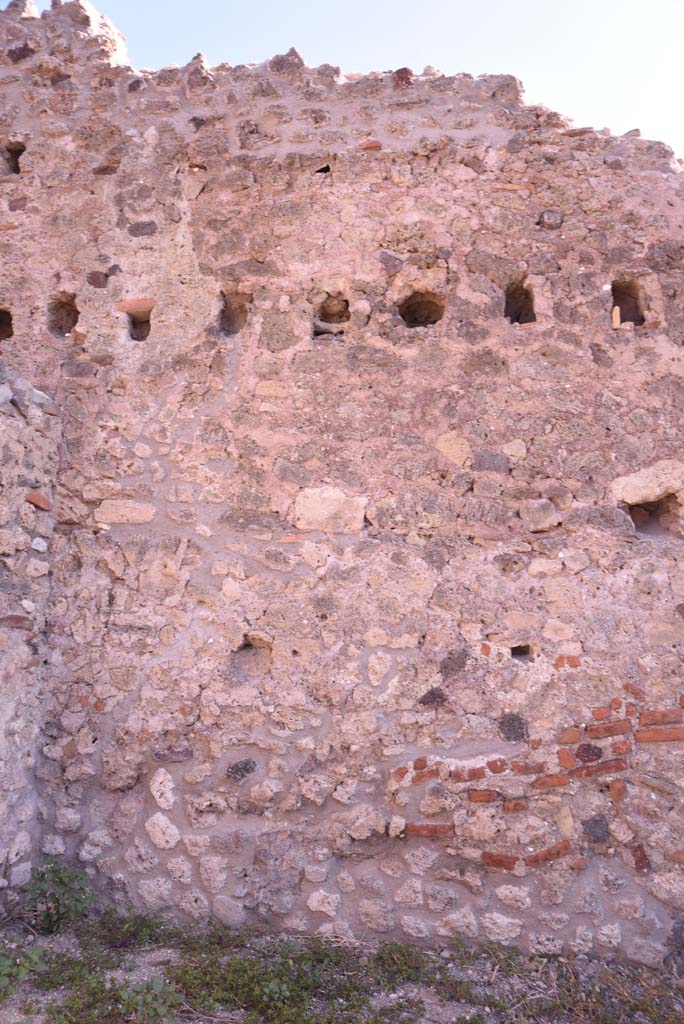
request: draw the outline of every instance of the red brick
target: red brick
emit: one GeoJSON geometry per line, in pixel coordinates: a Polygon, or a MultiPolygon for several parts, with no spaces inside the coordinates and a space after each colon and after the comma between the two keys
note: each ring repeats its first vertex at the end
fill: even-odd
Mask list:
{"type": "Polygon", "coordinates": [[[511,764],[512,771],[518,775],[524,775],[539,774],[545,771],[545,765],[542,763],[515,762],[511,764]]]}
{"type": "Polygon", "coordinates": [[[592,717],[597,721],[603,721],[610,717],[610,709],[611,708],[604,706],[593,709],[592,710],[592,717]]]}
{"type": "Polygon", "coordinates": [[[393,776],[397,781],[401,781],[405,778],[409,771],[408,767],[404,766],[400,766],[393,771],[393,776]]]}
{"type": "Polygon", "coordinates": [[[514,869],[519,859],[513,855],[508,855],[484,851],[481,856],[481,863],[486,866],[510,871],[514,869]]]}
{"type": "Polygon", "coordinates": [[[567,769],[575,766],[576,762],[572,752],[567,748],[562,748],[557,751],[557,756],[560,767],[567,769]]]}
{"type": "Polygon", "coordinates": [[[561,655],[556,657],[554,664],[554,668],[563,668],[565,665],[565,657],[561,655]]]}
{"type": "Polygon", "coordinates": [[[646,694],[644,690],[634,684],[628,682],[628,683],[623,684],[623,689],[633,697],[637,699],[642,701],[646,699],[646,694]]]}
{"type": "Polygon", "coordinates": [[[570,842],[565,839],[555,845],[528,856],[524,858],[525,862],[528,867],[536,867],[556,860],[571,853],[572,849],[570,842]]]}
{"type": "Polygon", "coordinates": [[[524,798],[509,798],[504,800],[503,805],[503,811],[507,813],[518,813],[527,810],[528,806],[528,801],[524,798]]]}
{"type": "Polygon", "coordinates": [[[542,744],[542,740],[539,738],[533,738],[529,740],[529,746],[530,750],[535,750],[540,748],[542,744]]]}
{"type": "Polygon", "coordinates": [[[82,708],[88,708],[90,701],[88,695],[82,695],[79,699],[79,703],[82,708]]]}
{"type": "Polygon", "coordinates": [[[576,779],[586,779],[597,775],[627,770],[628,766],[627,762],[623,758],[618,758],[591,765],[575,768],[570,771],[571,778],[576,779]]]}
{"type": "Polygon", "coordinates": [[[362,151],[379,151],[383,149],[383,145],[380,141],[374,140],[370,140],[360,144],[357,148],[362,151]]]}
{"type": "Polygon", "coordinates": [[[571,862],[570,866],[573,871],[578,872],[587,867],[588,861],[586,857],[582,856],[576,858],[571,862]]]}
{"type": "Polygon", "coordinates": [[[611,800],[614,804],[620,803],[624,797],[625,791],[625,782],[621,779],[614,779],[609,784],[609,788],[611,800]]]}
{"type": "Polygon", "coordinates": [[[678,849],[669,852],[665,854],[667,860],[676,864],[684,865],[684,849],[678,849]]]}
{"type": "Polygon", "coordinates": [[[610,707],[613,712],[617,712],[622,709],[623,703],[620,698],[613,698],[610,703],[610,707]]]}
{"type": "Polygon", "coordinates": [[[489,656],[491,652],[491,646],[487,643],[482,643],[480,650],[483,656],[489,656]]]}
{"type": "Polygon", "coordinates": [[[426,756],[420,756],[414,760],[413,765],[414,770],[422,770],[426,768],[428,763],[426,756]]]}
{"type": "Polygon", "coordinates": [[[597,725],[590,725],[588,728],[588,734],[591,739],[599,739],[631,733],[632,729],[632,723],[627,719],[605,723],[597,725]]]}
{"type": "Polygon", "coordinates": [[[572,726],[564,729],[560,732],[557,738],[557,743],[565,745],[573,745],[581,741],[583,734],[582,730],[578,727],[572,726]]]}
{"type": "Polygon", "coordinates": [[[541,776],[534,780],[532,784],[532,788],[538,790],[543,790],[561,787],[569,784],[570,779],[567,774],[563,773],[541,776]]]}
{"type": "Polygon", "coordinates": [[[28,631],[32,630],[33,626],[32,620],[26,616],[17,614],[11,614],[0,617],[0,628],[28,631]]]}
{"type": "Polygon", "coordinates": [[[472,781],[485,779],[486,775],[485,767],[478,767],[467,770],[467,780],[472,781]]]}
{"type": "Polygon", "coordinates": [[[96,699],[93,706],[96,712],[103,712],[106,706],[104,701],[101,699],[96,699]]]}
{"type": "Polygon", "coordinates": [[[497,801],[499,795],[497,791],[482,789],[484,790],[470,790],[468,793],[468,798],[471,803],[492,803],[497,801]]]}
{"type": "Polygon", "coordinates": [[[428,769],[415,772],[415,773],[411,782],[412,785],[419,785],[431,780],[439,778],[440,773],[438,767],[433,767],[428,769]]]}
{"type": "Polygon", "coordinates": [[[633,750],[631,741],[627,739],[621,739],[619,740],[614,740],[611,745],[611,752],[620,755],[632,753],[633,750]]]}
{"type": "Polygon", "coordinates": [[[636,742],[641,743],[668,742],[679,742],[684,741],[684,726],[671,726],[658,729],[650,729],[638,730],[635,734],[636,742]]]}
{"type": "Polygon", "coordinates": [[[500,758],[487,762],[487,767],[491,773],[495,774],[499,774],[505,771],[507,767],[507,762],[504,758],[500,758]]]}
{"type": "Polygon", "coordinates": [[[459,783],[466,781],[465,773],[457,769],[452,769],[449,774],[449,778],[454,781],[459,783]]]}
{"type": "Polygon", "coordinates": [[[570,655],[566,656],[566,665],[572,669],[576,669],[580,667],[580,658],[577,656],[570,655]]]}
{"type": "Polygon", "coordinates": [[[38,509],[45,511],[50,511],[52,507],[51,501],[47,497],[37,490],[33,489],[27,493],[26,500],[28,502],[38,509]]]}
{"type": "Polygon", "coordinates": [[[632,847],[630,849],[633,856],[636,870],[641,873],[645,873],[649,871],[651,867],[650,861],[643,846],[639,844],[632,847]]]}
{"type": "Polygon", "coordinates": [[[679,708],[674,708],[660,710],[644,711],[640,713],[639,726],[655,726],[677,724],[682,723],[684,712],[679,708]]]}
{"type": "Polygon", "coordinates": [[[449,823],[407,823],[405,829],[405,833],[409,835],[428,838],[441,838],[453,835],[453,825],[449,823]]]}

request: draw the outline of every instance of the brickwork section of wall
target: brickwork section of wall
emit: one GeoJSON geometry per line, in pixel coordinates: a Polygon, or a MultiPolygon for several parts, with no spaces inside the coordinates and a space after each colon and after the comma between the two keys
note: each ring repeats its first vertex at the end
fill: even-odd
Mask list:
{"type": "Polygon", "coordinates": [[[398,936],[436,943],[455,933],[520,944],[542,952],[615,952],[658,964],[684,905],[684,811],[681,794],[684,626],[682,409],[684,405],[684,198],[680,168],[663,144],[576,127],[544,107],[526,107],[514,78],[408,72],[343,77],[335,67],[307,68],[294,50],[260,66],[209,67],[200,56],[183,68],[134,72],[117,32],[85,2],[59,4],[37,19],[28,0],[16,0],[1,17],[0,353],[62,409],[64,435],[50,555],[49,682],[38,784],[45,850],[65,851],[113,897],[179,919],[237,924],[258,917],[283,930],[339,936],[398,936]]]}

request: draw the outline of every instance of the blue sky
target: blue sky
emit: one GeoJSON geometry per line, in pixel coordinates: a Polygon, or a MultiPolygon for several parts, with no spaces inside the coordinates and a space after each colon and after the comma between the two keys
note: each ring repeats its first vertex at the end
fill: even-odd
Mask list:
{"type": "Polygon", "coordinates": [[[684,159],[684,120],[681,109],[684,86],[682,51],[684,44],[684,0],[546,0],[343,0],[164,0],[94,0],[126,36],[133,66],[150,68],[184,63],[200,50],[212,63],[261,61],[294,45],[309,64],[333,63],[348,71],[388,70],[407,65],[417,72],[429,64],[446,73],[512,73],[524,82],[527,102],[543,104],[575,118],[579,124],[610,128],[618,134],[639,127],[644,136],[666,140],[684,159]]]}

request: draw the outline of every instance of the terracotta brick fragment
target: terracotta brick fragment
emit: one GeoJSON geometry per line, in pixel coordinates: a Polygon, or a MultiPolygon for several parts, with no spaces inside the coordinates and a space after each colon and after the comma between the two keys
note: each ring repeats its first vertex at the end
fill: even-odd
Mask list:
{"type": "Polygon", "coordinates": [[[357,148],[362,151],[379,151],[383,149],[383,144],[376,140],[367,140],[369,141],[360,144],[357,148]]]}
{"type": "Polygon", "coordinates": [[[617,758],[596,764],[575,768],[570,771],[570,775],[572,779],[587,779],[597,775],[627,770],[628,766],[627,762],[621,758],[617,758]]]}
{"type": "Polygon", "coordinates": [[[590,739],[599,739],[631,733],[632,729],[632,725],[629,720],[624,719],[618,721],[589,726],[587,731],[590,739]]]}
{"type": "Polygon", "coordinates": [[[641,727],[645,726],[668,725],[681,723],[684,715],[684,711],[678,707],[669,709],[646,711],[641,712],[639,719],[639,724],[641,727]]]}
{"type": "Polygon", "coordinates": [[[573,745],[580,742],[583,736],[583,732],[579,727],[572,726],[564,729],[558,734],[557,741],[559,744],[568,745],[573,745]]]}
{"type": "Polygon", "coordinates": [[[641,701],[645,700],[646,694],[644,690],[634,684],[628,682],[628,683],[623,684],[623,689],[633,697],[641,701]]]}
{"type": "Polygon", "coordinates": [[[426,769],[428,764],[426,756],[420,756],[415,759],[413,763],[413,768],[416,770],[421,770],[426,769]]]}
{"type": "Polygon", "coordinates": [[[465,773],[460,770],[456,769],[452,769],[450,772],[449,777],[452,781],[460,783],[466,781],[465,773]]]}
{"type": "Polygon", "coordinates": [[[527,775],[538,774],[545,771],[545,765],[542,763],[515,762],[511,764],[512,771],[517,775],[527,775]]]}
{"type": "Polygon", "coordinates": [[[484,790],[469,790],[468,797],[469,801],[473,803],[492,803],[497,801],[499,796],[498,791],[484,790]]]}
{"type": "Polygon", "coordinates": [[[427,838],[443,838],[453,835],[453,825],[450,823],[406,823],[405,832],[408,835],[427,838]]]}
{"type": "Polygon", "coordinates": [[[643,846],[639,844],[630,848],[633,856],[636,870],[641,873],[645,873],[649,871],[651,867],[650,861],[643,846]]]}
{"type": "Polygon", "coordinates": [[[677,742],[684,742],[684,726],[671,726],[668,727],[637,730],[635,736],[637,743],[677,742]]]}
{"type": "Polygon", "coordinates": [[[610,703],[611,711],[615,713],[621,710],[623,705],[623,701],[619,698],[613,698],[610,703]]]}
{"type": "Polygon", "coordinates": [[[528,867],[537,867],[556,860],[571,853],[572,847],[569,840],[565,839],[552,846],[524,858],[525,862],[528,867]]]}
{"type": "Polygon", "coordinates": [[[610,708],[605,706],[592,709],[592,717],[597,721],[604,721],[610,717],[610,708]]]}
{"type": "Polygon", "coordinates": [[[543,790],[561,787],[569,784],[570,780],[569,775],[562,773],[550,775],[541,776],[533,781],[532,788],[538,790],[543,790]]]}
{"type": "Polygon", "coordinates": [[[431,780],[439,778],[439,770],[436,766],[431,768],[415,772],[411,782],[412,785],[419,785],[431,780]]]}
{"type": "Polygon", "coordinates": [[[566,655],[566,662],[567,666],[573,669],[578,669],[581,663],[579,656],[570,655],[566,655]]]}
{"type": "Polygon", "coordinates": [[[538,738],[533,738],[529,740],[529,746],[530,750],[536,750],[540,748],[542,744],[542,740],[538,738]]]}
{"type": "Polygon", "coordinates": [[[481,863],[486,866],[511,871],[514,869],[518,861],[517,856],[484,851],[481,857],[481,863]]]}
{"type": "Polygon", "coordinates": [[[554,661],[554,668],[563,668],[565,665],[565,657],[559,654],[554,661]]]}
{"type": "Polygon", "coordinates": [[[409,771],[409,768],[405,766],[400,766],[393,771],[393,777],[398,781],[403,780],[407,775],[409,771]]]}
{"type": "Polygon", "coordinates": [[[631,741],[627,739],[622,739],[620,740],[614,740],[611,745],[611,752],[620,755],[631,754],[633,749],[631,741]]]}
{"type": "Polygon", "coordinates": [[[491,646],[487,643],[483,643],[480,649],[482,655],[487,656],[491,655],[491,646]]]}
{"type": "Polygon", "coordinates": [[[578,872],[584,870],[587,866],[588,862],[587,858],[583,856],[579,856],[571,862],[570,866],[573,871],[578,872]]]}
{"type": "Polygon", "coordinates": [[[620,779],[615,779],[610,782],[609,785],[610,796],[613,803],[616,804],[620,803],[624,797],[626,788],[624,780],[620,779]]]}
{"type": "Polygon", "coordinates": [[[576,763],[573,753],[567,748],[562,748],[557,751],[557,756],[560,767],[568,769],[574,767],[576,763]]]}
{"type": "Polygon", "coordinates": [[[680,865],[684,865],[684,849],[676,849],[665,854],[666,859],[671,862],[680,865]]]}
{"type": "Polygon", "coordinates": [[[47,497],[37,490],[33,489],[26,494],[26,501],[35,507],[43,511],[50,511],[52,507],[51,501],[47,497]]]}
{"type": "Polygon", "coordinates": [[[486,772],[484,767],[478,767],[467,770],[467,780],[470,781],[483,780],[486,776],[486,772]]]}
{"type": "Polygon", "coordinates": [[[507,762],[504,758],[500,758],[487,762],[487,767],[491,773],[495,774],[499,774],[505,771],[507,767],[507,762]]]}
{"type": "Polygon", "coordinates": [[[519,813],[528,809],[528,801],[524,798],[509,798],[504,800],[503,805],[503,811],[506,813],[519,813]]]}
{"type": "Polygon", "coordinates": [[[33,627],[33,623],[31,619],[26,616],[17,614],[11,614],[0,617],[0,628],[21,630],[24,631],[30,631],[33,627]]]}

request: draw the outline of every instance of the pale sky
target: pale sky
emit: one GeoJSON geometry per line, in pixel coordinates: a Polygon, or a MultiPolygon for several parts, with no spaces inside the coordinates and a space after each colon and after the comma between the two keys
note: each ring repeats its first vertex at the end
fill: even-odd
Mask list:
{"type": "Polygon", "coordinates": [[[684,0],[458,0],[196,0],[95,0],[96,5],[126,36],[133,66],[150,68],[186,63],[196,52],[203,52],[212,64],[261,61],[294,45],[308,64],[338,64],[345,71],[391,70],[407,65],[418,73],[428,64],[446,73],[511,73],[522,80],[528,103],[541,103],[574,118],[580,126],[607,127],[618,134],[640,127],[643,136],[667,142],[684,159],[683,86],[684,0]]]}

